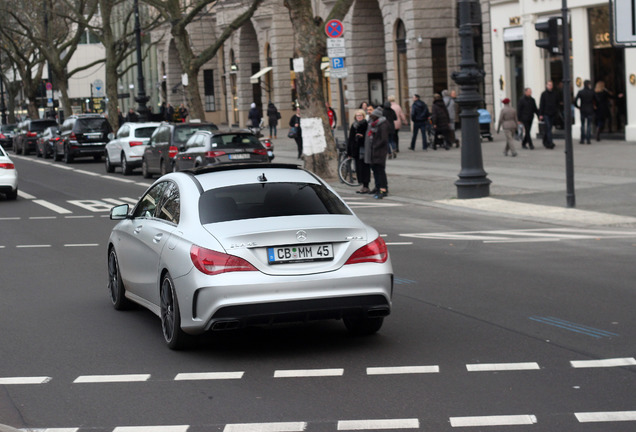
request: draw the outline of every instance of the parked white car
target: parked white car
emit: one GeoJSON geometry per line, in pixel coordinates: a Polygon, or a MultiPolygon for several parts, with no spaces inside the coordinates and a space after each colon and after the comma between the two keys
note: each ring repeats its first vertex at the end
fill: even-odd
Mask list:
{"type": "Polygon", "coordinates": [[[107,172],[114,172],[115,167],[121,166],[123,175],[130,175],[134,168],[141,167],[143,154],[150,137],[154,131],[161,123],[155,122],[135,123],[130,122],[122,124],[116,134],[112,136],[110,141],[105,145],[105,167],[107,172]]]}
{"type": "Polygon", "coordinates": [[[4,194],[8,200],[16,200],[18,193],[18,174],[14,164],[4,149],[0,145],[0,194],[4,194]]]}

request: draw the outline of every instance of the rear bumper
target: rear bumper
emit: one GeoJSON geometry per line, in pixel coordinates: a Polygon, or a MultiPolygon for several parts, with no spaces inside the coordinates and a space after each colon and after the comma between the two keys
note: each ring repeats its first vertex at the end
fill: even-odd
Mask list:
{"type": "Polygon", "coordinates": [[[95,156],[103,156],[105,148],[106,143],[92,144],[87,144],[71,143],[68,148],[69,154],[74,157],[95,156]]]}

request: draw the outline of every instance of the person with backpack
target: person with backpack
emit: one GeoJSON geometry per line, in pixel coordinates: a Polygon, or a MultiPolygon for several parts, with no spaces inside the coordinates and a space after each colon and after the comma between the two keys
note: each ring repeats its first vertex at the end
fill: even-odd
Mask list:
{"type": "Polygon", "coordinates": [[[415,150],[415,145],[418,133],[418,131],[421,131],[422,137],[423,150],[426,151],[428,147],[426,135],[426,125],[429,120],[430,113],[426,104],[420,98],[419,94],[414,94],[413,99],[413,103],[411,107],[411,119],[413,123],[413,133],[411,141],[410,150],[415,150]]]}

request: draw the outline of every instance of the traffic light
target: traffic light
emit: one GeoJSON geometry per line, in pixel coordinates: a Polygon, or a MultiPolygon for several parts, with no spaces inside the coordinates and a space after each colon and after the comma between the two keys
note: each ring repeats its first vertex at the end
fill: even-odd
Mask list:
{"type": "Polygon", "coordinates": [[[535,23],[535,29],[540,32],[545,33],[547,37],[542,38],[535,41],[536,46],[547,50],[553,54],[560,54],[562,53],[560,33],[561,19],[560,17],[552,17],[544,22],[535,23]]]}

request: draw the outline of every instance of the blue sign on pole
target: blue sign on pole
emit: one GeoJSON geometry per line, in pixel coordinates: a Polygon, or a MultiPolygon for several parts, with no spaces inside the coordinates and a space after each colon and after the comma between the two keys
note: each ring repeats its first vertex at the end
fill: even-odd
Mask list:
{"type": "Polygon", "coordinates": [[[334,69],[341,69],[345,67],[344,64],[344,58],[340,57],[333,57],[335,58],[331,58],[331,68],[334,69]]]}

